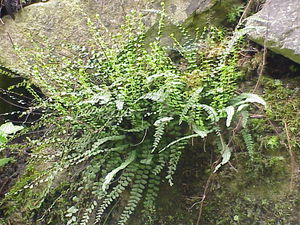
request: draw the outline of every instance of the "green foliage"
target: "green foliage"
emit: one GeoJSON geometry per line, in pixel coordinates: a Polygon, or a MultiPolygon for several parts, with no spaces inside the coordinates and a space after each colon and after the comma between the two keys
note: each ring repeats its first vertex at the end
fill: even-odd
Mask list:
{"type": "Polygon", "coordinates": [[[132,14],[126,17],[126,23],[121,28],[121,32],[117,34],[107,32],[101,22],[87,21],[94,39],[90,46],[84,47],[64,43],[64,55],[56,55],[52,48],[42,50],[42,54],[35,54],[30,60],[34,65],[28,63],[28,73],[32,75],[34,83],[38,85],[48,97],[42,98],[36,95],[36,106],[45,112],[36,127],[45,127],[47,131],[40,139],[28,141],[30,145],[40,145],[45,149],[36,151],[37,158],[31,159],[37,164],[47,165],[40,175],[30,180],[13,195],[42,184],[43,191],[38,204],[33,207],[39,216],[46,219],[45,223],[52,221],[56,205],[55,200],[51,204],[51,210],[43,211],[50,191],[58,186],[56,178],[61,176],[71,184],[66,195],[70,200],[65,206],[65,216],[59,219],[58,224],[105,224],[117,206],[123,209],[117,224],[125,224],[141,201],[143,201],[145,215],[152,215],[155,210],[155,201],[165,168],[167,173],[166,178],[171,186],[180,157],[192,137],[202,139],[210,135],[222,141],[221,153],[224,159],[218,167],[228,162],[231,154],[230,143],[226,138],[232,126],[247,111],[247,107],[253,102],[265,105],[264,100],[253,94],[243,94],[237,97],[235,93],[238,79],[242,76],[237,67],[238,54],[242,32],[237,31],[226,39],[223,32],[215,28],[207,28],[198,40],[192,40],[183,27],[179,26],[186,40],[180,44],[172,35],[174,48],[181,58],[181,64],[174,63],[167,54],[168,48],[160,45],[160,37],[167,19],[162,11],[157,39],[145,45],[145,29],[141,17],[132,14]]]}
{"type": "Polygon", "coordinates": [[[0,65],[0,75],[4,75],[10,77],[15,77],[15,73],[5,68],[0,65]]]}
{"type": "Polygon", "coordinates": [[[5,165],[14,160],[11,158],[1,158],[0,161],[0,167],[5,165]]]}
{"type": "Polygon", "coordinates": [[[244,7],[245,9],[244,5],[237,5],[239,6],[234,6],[228,14],[227,17],[228,22],[232,23],[236,21],[239,17],[240,19],[240,17],[244,11],[244,7]]]}
{"type": "MultiPolygon", "coordinates": [[[[9,139],[7,139],[9,135],[12,135],[19,131],[23,129],[23,127],[22,126],[18,126],[14,125],[10,122],[3,124],[0,127],[0,152],[1,152],[8,140],[9,139]]],[[[10,162],[14,161],[13,158],[8,158],[4,157],[6,158],[0,158],[0,167],[1,167],[9,163],[10,162]]]]}
{"type": "Polygon", "coordinates": [[[251,134],[250,134],[248,129],[244,129],[242,130],[242,134],[247,150],[248,151],[250,156],[253,157],[254,151],[254,145],[253,140],[251,134]]]}
{"type": "Polygon", "coordinates": [[[278,149],[280,145],[280,141],[278,136],[271,136],[269,137],[268,138],[268,139],[265,145],[266,148],[269,149],[274,150],[278,149]]]}

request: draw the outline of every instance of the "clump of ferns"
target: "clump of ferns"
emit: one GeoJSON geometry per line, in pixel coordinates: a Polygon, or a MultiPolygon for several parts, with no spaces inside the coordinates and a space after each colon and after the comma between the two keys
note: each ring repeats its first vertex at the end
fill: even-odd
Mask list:
{"type": "MultiPolygon", "coordinates": [[[[166,179],[172,185],[175,172],[182,153],[192,138],[204,138],[208,135],[214,135],[218,141],[222,158],[215,171],[230,160],[231,148],[226,134],[234,120],[238,120],[241,115],[245,131],[244,135],[249,151],[253,151],[253,145],[246,127],[248,109],[251,103],[266,104],[258,95],[246,93],[236,96],[237,81],[242,75],[237,68],[238,53],[240,46],[240,39],[243,33],[237,31],[229,38],[225,38],[223,33],[214,27],[193,41],[182,26],[177,25],[185,37],[180,44],[172,35],[174,47],[181,55],[185,63],[184,68],[174,64],[168,55],[166,47],[160,46],[160,38],[167,18],[162,10],[160,16],[158,37],[149,44],[145,44],[145,29],[141,18],[131,15],[126,18],[127,22],[122,28],[122,33],[113,35],[106,31],[98,20],[97,27],[89,20],[88,25],[94,35],[94,41],[89,49],[69,45],[72,52],[77,52],[77,57],[57,57],[49,54],[50,64],[39,58],[40,65],[31,66],[28,71],[34,75],[34,81],[47,93],[48,99],[38,98],[39,106],[49,113],[42,118],[41,126],[49,127],[49,132],[44,135],[42,141],[48,148],[56,150],[55,157],[51,157],[51,166],[47,169],[47,173],[26,186],[25,189],[43,181],[47,182],[47,190],[43,196],[45,199],[50,189],[55,187],[55,177],[63,174],[72,184],[67,195],[73,197],[62,220],[64,224],[105,224],[117,205],[122,205],[121,196],[127,201],[119,218],[118,224],[125,224],[140,202],[143,201],[145,215],[155,212],[155,200],[158,194],[159,184],[166,179]]],[[[43,212],[51,217],[51,210],[43,212]]],[[[55,199],[51,208],[55,210],[55,199]]]]}

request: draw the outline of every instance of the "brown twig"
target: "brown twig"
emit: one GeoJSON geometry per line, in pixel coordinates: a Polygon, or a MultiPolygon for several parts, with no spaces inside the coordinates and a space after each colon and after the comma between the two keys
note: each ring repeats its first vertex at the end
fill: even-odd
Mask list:
{"type": "Polygon", "coordinates": [[[1,195],[2,191],[7,183],[10,181],[8,180],[10,179],[6,178],[2,185],[0,189],[0,193],[1,195]]]}
{"type": "MultiPolygon", "coordinates": [[[[210,185],[213,178],[215,174],[216,173],[211,173],[206,182],[206,185],[205,185],[203,193],[201,198],[199,210],[198,217],[196,225],[200,225],[201,216],[202,216],[204,202],[206,198],[208,191],[210,185]]],[[[211,168],[214,169],[217,164],[219,164],[220,160],[220,158],[212,164],[211,168]]]]}
{"type": "Polygon", "coordinates": [[[200,222],[202,214],[204,201],[206,198],[206,197],[208,190],[209,186],[214,175],[214,173],[211,173],[211,174],[207,180],[204,190],[203,195],[202,193],[202,198],[200,202],[199,213],[198,212],[198,217],[196,225],[200,225],[200,222]]]}
{"type": "MultiPolygon", "coordinates": [[[[268,23],[269,25],[268,21],[266,25],[266,30],[264,39],[263,48],[263,56],[262,63],[259,69],[258,78],[257,82],[254,89],[253,88],[253,92],[254,94],[257,90],[260,84],[261,79],[265,68],[266,63],[267,49],[266,44],[267,46],[267,41],[269,32],[269,28],[268,23]]],[[[269,16],[268,17],[269,19],[269,16]]]]}
{"type": "Polygon", "coordinates": [[[279,133],[278,129],[273,123],[270,119],[267,118],[267,120],[277,135],[279,135],[279,133]]]}
{"type": "Polygon", "coordinates": [[[249,9],[253,2],[253,0],[249,0],[249,1],[246,6],[244,11],[243,12],[243,13],[239,20],[238,24],[242,24],[243,20],[247,13],[249,9]]]}
{"type": "Polygon", "coordinates": [[[258,79],[255,86],[253,90],[253,92],[254,94],[257,90],[260,84],[261,79],[263,74],[266,63],[267,48],[266,47],[267,38],[265,37],[264,43],[263,54],[262,64],[260,66],[258,75],[258,79]]]}
{"type": "Polygon", "coordinates": [[[7,31],[7,34],[11,43],[13,47],[15,47],[14,43],[9,33],[7,31]]]}
{"type": "Polygon", "coordinates": [[[295,154],[292,148],[290,136],[288,129],[288,125],[286,121],[284,119],[284,125],[287,138],[287,148],[290,156],[291,170],[290,186],[289,187],[290,191],[292,191],[294,186],[296,177],[298,172],[297,163],[296,159],[295,154]]]}

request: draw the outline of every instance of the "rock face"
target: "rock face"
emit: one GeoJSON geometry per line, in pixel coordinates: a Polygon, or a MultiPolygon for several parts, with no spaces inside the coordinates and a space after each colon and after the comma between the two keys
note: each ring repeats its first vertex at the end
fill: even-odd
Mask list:
{"type": "Polygon", "coordinates": [[[265,4],[260,12],[249,18],[247,25],[248,28],[250,28],[249,35],[250,39],[262,45],[265,44],[269,49],[290,59],[300,64],[300,6],[299,1],[293,0],[268,0],[265,4]]]}
{"type": "MultiPolygon", "coordinates": [[[[31,48],[33,54],[35,54],[32,41],[43,45],[45,40],[39,37],[45,37],[50,44],[55,47],[55,51],[60,51],[58,45],[62,41],[75,42],[82,45],[86,44],[91,39],[86,24],[86,17],[94,18],[98,13],[104,25],[111,31],[116,30],[121,25],[125,15],[134,10],[145,14],[145,24],[150,28],[155,26],[158,16],[157,14],[146,10],[149,9],[161,9],[161,0],[114,0],[110,1],[104,0],[91,0],[87,1],[77,0],[50,0],[44,3],[39,3],[33,4],[23,9],[15,15],[15,21],[8,16],[2,18],[4,23],[0,25],[0,64],[8,68],[22,72],[22,63],[13,46],[31,48]]],[[[196,27],[203,26],[207,23],[218,24],[226,19],[227,14],[231,9],[235,5],[239,4],[240,0],[228,0],[224,1],[214,0],[166,0],[166,12],[176,22],[185,24],[189,27],[196,27]]],[[[151,36],[151,31],[148,35],[151,36]]]]}

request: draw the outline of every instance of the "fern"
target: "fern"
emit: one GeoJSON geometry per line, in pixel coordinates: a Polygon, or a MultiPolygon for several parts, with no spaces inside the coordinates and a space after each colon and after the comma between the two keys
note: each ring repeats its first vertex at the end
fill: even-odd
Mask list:
{"type": "Polygon", "coordinates": [[[134,211],[136,209],[137,205],[142,198],[144,196],[142,195],[146,186],[147,182],[145,181],[148,177],[148,175],[149,171],[145,170],[142,169],[144,168],[139,168],[141,169],[137,171],[137,176],[135,176],[135,180],[132,186],[129,199],[127,204],[124,209],[123,213],[122,213],[118,222],[118,224],[123,225],[126,223],[130,216],[134,211]]]}
{"type": "Polygon", "coordinates": [[[170,152],[170,156],[167,175],[166,178],[171,186],[173,186],[173,176],[176,170],[178,162],[179,162],[180,157],[182,153],[182,151],[185,147],[187,143],[185,140],[184,142],[180,142],[176,144],[171,146],[169,150],[170,152]]]}
{"type": "Polygon", "coordinates": [[[197,88],[191,96],[184,108],[181,114],[180,115],[179,126],[182,123],[185,118],[183,117],[186,117],[189,110],[194,108],[199,98],[200,94],[203,90],[203,87],[199,87],[201,88],[197,88]]]}
{"type": "Polygon", "coordinates": [[[156,199],[158,196],[160,181],[160,176],[150,173],[149,177],[149,181],[147,186],[147,190],[143,201],[143,209],[142,211],[144,215],[145,220],[151,224],[155,223],[154,222],[154,219],[156,215],[156,205],[155,203],[156,199]]]}
{"type": "Polygon", "coordinates": [[[134,172],[138,171],[136,169],[132,170],[134,167],[128,172],[123,174],[122,175],[118,185],[114,187],[110,193],[105,195],[104,199],[99,208],[97,211],[96,217],[95,224],[99,223],[106,208],[108,208],[113,201],[117,199],[120,195],[130,183],[131,182],[133,177],[134,177],[134,172]]]}
{"type": "Polygon", "coordinates": [[[160,152],[157,157],[156,163],[153,169],[153,174],[155,175],[159,175],[162,171],[166,165],[168,156],[169,155],[167,151],[162,151],[164,152],[160,152]]]}
{"type": "Polygon", "coordinates": [[[247,128],[245,128],[241,131],[246,147],[246,148],[251,158],[252,160],[254,156],[254,143],[252,137],[252,136],[247,128]]]}
{"type": "Polygon", "coordinates": [[[161,118],[154,123],[154,124],[156,127],[156,129],[154,135],[153,135],[155,139],[154,139],[152,151],[150,152],[154,152],[156,148],[157,148],[162,137],[163,136],[165,127],[168,122],[174,118],[170,117],[163,117],[165,118],[161,118]]]}
{"type": "Polygon", "coordinates": [[[4,75],[8,77],[12,77],[12,78],[16,77],[16,74],[18,74],[10,70],[5,68],[5,67],[0,66],[0,75],[4,75]]]}
{"type": "MultiPolygon", "coordinates": [[[[37,165],[46,159],[44,171],[11,189],[15,195],[21,195],[24,190],[46,187],[38,198],[39,204],[33,208],[38,215],[43,214],[51,221],[55,216],[55,212],[61,213],[63,207],[65,216],[59,219],[59,224],[104,224],[116,206],[121,212],[117,224],[126,224],[142,200],[148,219],[155,210],[155,199],[158,195],[160,182],[166,180],[173,186],[173,178],[182,155],[191,138],[203,139],[208,136],[220,140],[219,152],[223,158],[219,167],[227,163],[231,155],[231,148],[228,139],[233,124],[242,116],[243,120],[243,135],[249,154],[253,158],[253,142],[246,128],[250,103],[266,104],[259,96],[251,94],[236,96],[237,82],[242,75],[237,68],[242,31],[236,31],[228,38],[224,38],[224,32],[216,28],[206,28],[197,40],[193,40],[182,25],[176,24],[183,37],[181,41],[172,36],[174,50],[179,52],[184,63],[178,66],[168,55],[168,49],[160,45],[165,23],[174,21],[162,11],[160,13],[157,38],[146,45],[146,32],[140,15],[132,14],[126,18],[127,23],[121,27],[122,35],[111,35],[101,22],[88,20],[88,26],[94,37],[91,46],[84,47],[69,43],[64,45],[66,56],[56,55],[45,39],[45,49],[27,59],[35,65],[28,64],[27,73],[33,76],[34,81],[45,93],[47,97],[40,97],[27,81],[23,83],[33,96],[35,109],[44,112],[40,120],[33,125],[31,131],[46,129],[42,137],[34,137],[25,144],[35,151],[31,160],[37,165]],[[59,176],[63,176],[69,186],[65,196],[72,197],[72,201],[68,201],[62,206],[58,206],[50,197],[50,192],[58,189],[57,185],[59,176]],[[120,203],[120,199],[128,200],[125,208],[120,203]],[[49,208],[49,203],[52,210],[44,213],[43,208],[49,208]]],[[[18,202],[16,208],[21,208],[30,201],[30,197],[25,203],[18,202]]],[[[12,194],[4,199],[4,205],[12,200],[12,194]]]]}

